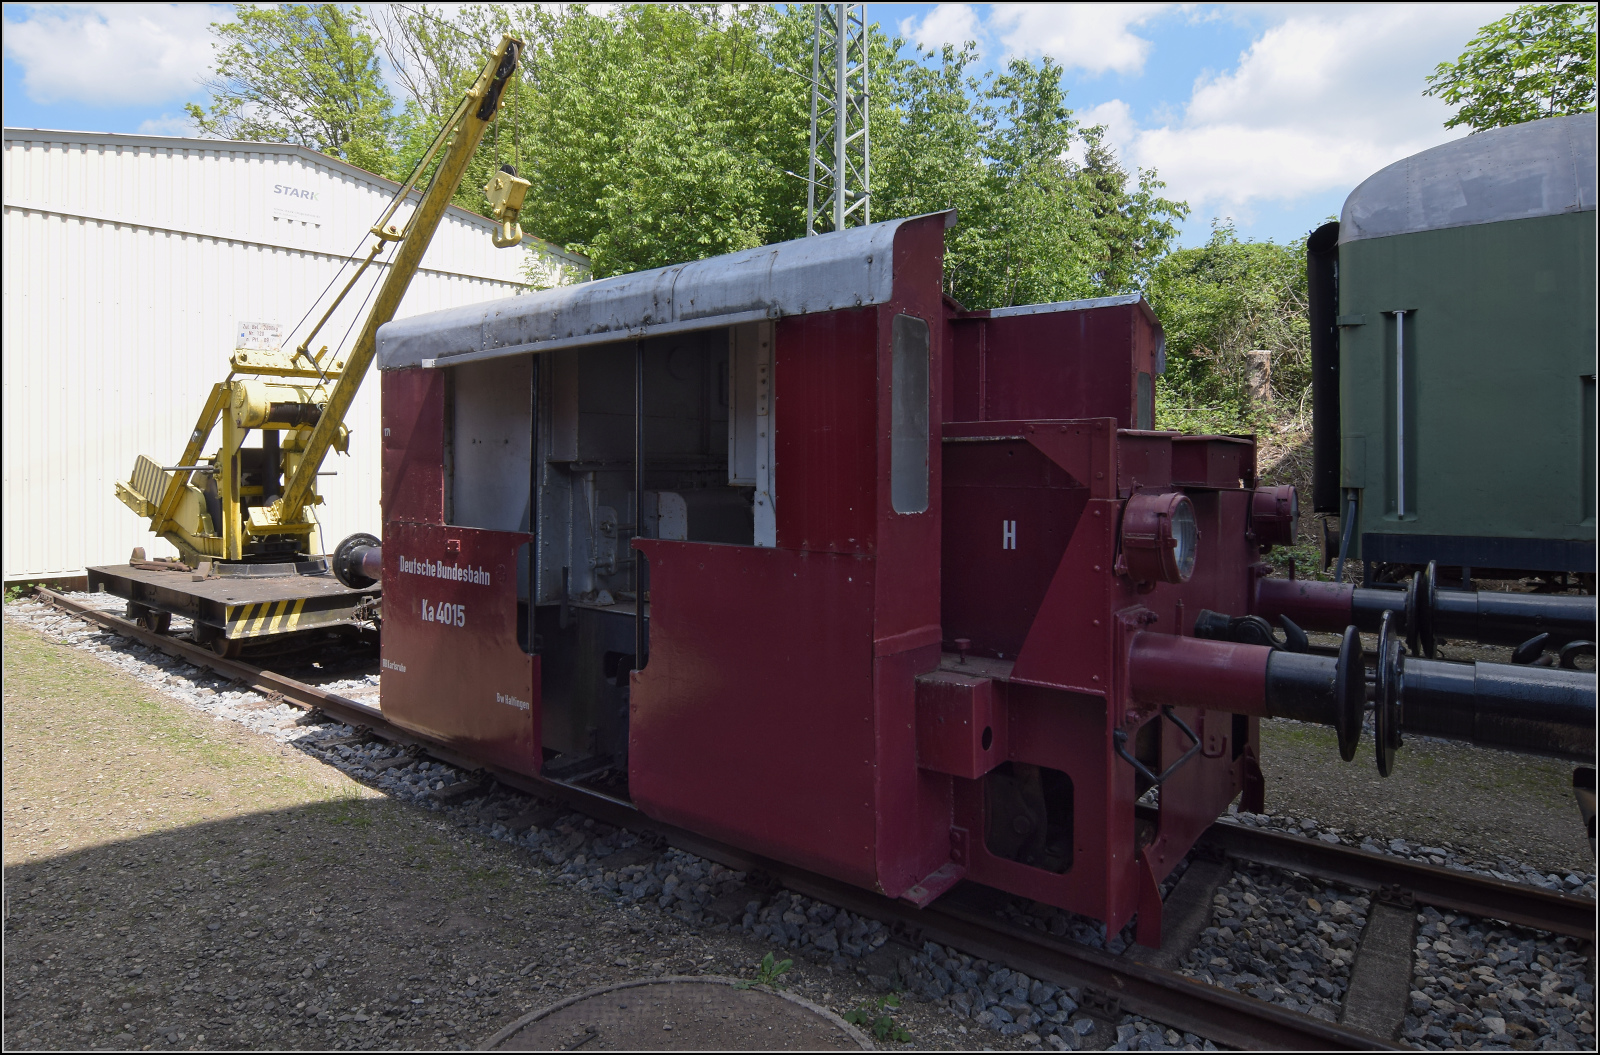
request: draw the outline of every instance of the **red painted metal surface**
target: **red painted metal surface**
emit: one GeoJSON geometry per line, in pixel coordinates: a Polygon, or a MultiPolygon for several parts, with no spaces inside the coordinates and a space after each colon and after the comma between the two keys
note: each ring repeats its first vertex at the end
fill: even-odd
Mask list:
{"type": "Polygon", "coordinates": [[[916,718],[917,764],[923,769],[971,780],[983,776],[1009,757],[1008,729],[1005,712],[998,702],[999,693],[995,679],[971,676],[956,670],[937,670],[916,678],[916,718]]]}
{"type": "Polygon", "coordinates": [[[992,318],[985,311],[963,315],[954,322],[955,345],[951,376],[955,387],[949,420],[967,421],[1113,416],[1119,428],[1137,428],[1138,374],[1145,373],[1153,383],[1156,347],[1161,338],[1160,326],[1148,304],[1142,302],[1072,311],[992,318]]]}
{"type": "MultiPolygon", "coordinates": [[[[1161,879],[1244,786],[1255,729],[1224,714],[1204,718],[1193,698],[1177,714],[1208,741],[1208,751],[1176,772],[1164,790],[1158,827],[1143,834],[1146,865],[1136,859],[1133,806],[1137,791],[1133,769],[1113,754],[1110,732],[1121,727],[1131,734],[1157,715],[1159,701],[1144,701],[1133,690],[1130,655],[1135,640],[1187,634],[1199,608],[1242,612],[1257,551],[1247,536],[1249,493],[1202,489],[1190,492],[1201,534],[1193,577],[1183,584],[1158,583],[1145,592],[1117,567],[1124,486],[1168,490],[1174,484],[1158,472],[1172,461],[1151,447],[1175,447],[1173,435],[1119,432],[1110,419],[1084,421],[959,423],[946,425],[945,623],[948,636],[971,637],[979,654],[995,654],[983,626],[1025,624],[1025,638],[1001,693],[1009,715],[1009,758],[1071,775],[1076,842],[1071,870],[1059,876],[995,855],[978,838],[970,855],[968,877],[1099,918],[1118,928],[1137,908],[1141,866],[1161,879]],[[994,511],[1028,508],[1030,482],[1036,506],[1055,491],[1078,495],[1069,536],[1045,555],[1023,551],[1022,513],[1013,539],[994,511]],[[1052,467],[1045,473],[1022,452],[1034,452],[1052,467]],[[1052,559],[1049,584],[1040,594],[1036,586],[1052,559]],[[1031,618],[1019,621],[1007,605],[1027,608],[1031,618]],[[1026,572],[1012,572],[1021,559],[1032,557],[1026,572]],[[998,467],[1013,463],[1026,469],[1007,473],[998,467]]],[[[984,792],[981,782],[956,780],[957,824],[982,832],[984,792]]],[[[1236,441],[1191,444],[1197,463],[1239,471],[1236,441]],[[1207,454],[1209,445],[1222,448],[1215,460],[1207,454]]],[[[1172,723],[1161,722],[1157,770],[1190,746],[1172,723]]]]}
{"type": "Polygon", "coordinates": [[[1298,531],[1298,497],[1293,484],[1259,488],[1254,494],[1252,514],[1256,533],[1260,542],[1266,545],[1294,545],[1298,531]]]}
{"type": "MultiPolygon", "coordinates": [[[[1200,608],[1242,615],[1258,592],[1260,541],[1252,532],[1256,453],[1251,440],[1137,431],[1141,373],[1152,372],[1160,329],[1144,303],[999,318],[964,312],[941,294],[943,218],[906,222],[895,234],[893,292],[888,304],[783,317],[775,325],[774,386],[776,548],[636,539],[649,564],[649,662],[631,677],[627,765],[630,795],[649,815],[850,882],[925,903],[964,877],[1102,919],[1114,930],[1141,911],[1140,937],[1159,936],[1157,884],[1234,797],[1260,795],[1253,700],[1255,667],[1227,668],[1228,686],[1197,693],[1192,628],[1200,608]],[[894,509],[894,332],[901,315],[928,323],[928,508],[894,509]],[[1126,572],[1123,519],[1130,498],[1183,492],[1200,528],[1194,572],[1186,582],[1138,582],[1126,572]],[[1024,857],[989,828],[1004,780],[1016,796],[1049,786],[1049,832],[1067,831],[1069,854],[1024,857]],[[1170,702],[1204,747],[1163,785],[1157,824],[1136,822],[1137,775],[1113,750],[1119,730],[1153,771],[1184,755],[1190,744],[1160,709],[1170,702]],[[960,638],[970,640],[964,660],[946,652],[960,638]]],[[[443,526],[443,381],[436,370],[385,374],[385,708],[398,723],[530,775],[541,769],[539,663],[517,645],[516,551],[529,536],[443,526]],[[489,581],[428,577],[403,570],[400,559],[490,568],[489,581]]]]}
{"type": "Polygon", "coordinates": [[[474,756],[530,774],[541,768],[538,658],[525,654],[518,643],[517,551],[530,535],[443,525],[444,378],[438,371],[415,369],[383,373],[384,622],[381,685],[384,716],[404,728],[460,747],[474,756]]]}
{"type": "Polygon", "coordinates": [[[1261,616],[1275,624],[1280,616],[1286,615],[1302,627],[1313,629],[1343,628],[1354,622],[1353,603],[1355,586],[1349,584],[1331,583],[1312,580],[1288,580],[1272,578],[1262,578],[1257,581],[1250,612],[1261,616]]]}
{"type": "Polygon", "coordinates": [[[629,791],[646,814],[867,887],[875,887],[877,729],[874,722],[872,638],[873,562],[856,555],[651,540],[636,543],[649,559],[651,591],[651,650],[647,666],[633,675],[630,705],[629,791]]]}
{"type": "Polygon", "coordinates": [[[779,549],[871,554],[874,550],[877,495],[876,401],[878,308],[784,318],[777,326],[774,371],[774,417],[783,423],[775,432],[775,459],[782,480],[776,508],[779,549]]]}
{"type": "Polygon", "coordinates": [[[968,638],[973,654],[1014,660],[1019,652],[1087,504],[1089,490],[1021,437],[997,441],[947,442],[944,449],[943,630],[946,642],[968,638]],[[983,560],[968,559],[981,552],[983,560]]]}
{"type": "Polygon", "coordinates": [[[1255,446],[1252,439],[1235,437],[1201,436],[1178,436],[1173,439],[1172,462],[1172,482],[1180,487],[1254,488],[1256,479],[1255,446]]]}
{"type": "Polygon", "coordinates": [[[381,501],[385,524],[397,522],[440,523],[443,518],[443,478],[444,376],[436,370],[408,369],[382,373],[382,424],[383,440],[381,501]]]}
{"type": "Polygon", "coordinates": [[[389,522],[385,540],[382,706],[385,716],[399,726],[458,747],[476,757],[525,772],[537,773],[542,763],[539,739],[538,659],[523,652],[517,641],[517,549],[528,541],[528,535],[439,525],[389,522]]]}
{"type": "Polygon", "coordinates": [[[1266,668],[1271,650],[1263,646],[1219,641],[1210,641],[1168,634],[1140,633],[1134,636],[1129,656],[1130,694],[1136,702],[1151,706],[1173,705],[1199,707],[1218,711],[1261,716],[1266,713],[1266,668]]]}

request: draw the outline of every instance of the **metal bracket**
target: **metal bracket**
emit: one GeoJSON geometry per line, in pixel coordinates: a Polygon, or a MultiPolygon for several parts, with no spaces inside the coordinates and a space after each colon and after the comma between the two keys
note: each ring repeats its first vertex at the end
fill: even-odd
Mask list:
{"type": "Polygon", "coordinates": [[[1082,990],[1079,1006],[1082,1011],[1092,1017],[1115,1023],[1123,1016],[1119,997],[1086,987],[1082,990]]]}
{"type": "Polygon", "coordinates": [[[1172,705],[1162,705],[1161,710],[1163,715],[1174,723],[1180,731],[1188,737],[1191,742],[1191,747],[1158,776],[1151,771],[1127,751],[1126,744],[1128,737],[1125,730],[1119,728],[1113,732],[1114,748],[1119,757],[1130,764],[1137,772],[1155,785],[1159,786],[1196,755],[1201,747],[1201,740],[1194,731],[1175,714],[1172,705]]]}
{"type": "Polygon", "coordinates": [[[1398,884],[1383,884],[1377,893],[1377,900],[1382,903],[1408,909],[1415,907],[1415,896],[1413,891],[1402,887],[1398,884]]]}
{"type": "Polygon", "coordinates": [[[1270,622],[1258,615],[1233,617],[1203,608],[1197,615],[1194,625],[1195,638],[1228,641],[1265,646],[1274,650],[1301,653],[1309,652],[1308,634],[1286,615],[1278,616],[1285,635],[1281,641],[1276,637],[1270,622]]]}

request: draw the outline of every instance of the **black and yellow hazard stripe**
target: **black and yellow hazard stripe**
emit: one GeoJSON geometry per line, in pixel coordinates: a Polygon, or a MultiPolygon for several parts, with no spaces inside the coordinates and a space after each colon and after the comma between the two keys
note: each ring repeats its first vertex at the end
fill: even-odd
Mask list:
{"type": "Polygon", "coordinates": [[[307,598],[297,598],[229,606],[226,611],[227,637],[248,637],[292,631],[299,628],[307,598]]]}

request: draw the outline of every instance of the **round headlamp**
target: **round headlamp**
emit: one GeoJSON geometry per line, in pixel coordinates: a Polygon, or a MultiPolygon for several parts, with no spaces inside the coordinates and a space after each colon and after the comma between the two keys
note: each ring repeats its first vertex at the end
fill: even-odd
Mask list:
{"type": "Polygon", "coordinates": [[[1183,493],[1138,494],[1129,499],[1124,512],[1122,532],[1122,550],[1128,574],[1139,584],[1186,582],[1193,573],[1200,534],[1193,505],[1190,499],[1183,493]]]}

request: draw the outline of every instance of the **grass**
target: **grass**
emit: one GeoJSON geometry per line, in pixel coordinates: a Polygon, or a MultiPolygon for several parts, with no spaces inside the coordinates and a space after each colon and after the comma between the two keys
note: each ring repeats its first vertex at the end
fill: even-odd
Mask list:
{"type": "Polygon", "coordinates": [[[1548,870],[1592,870],[1593,862],[1571,791],[1571,763],[1477,747],[1465,744],[1407,737],[1396,758],[1397,767],[1391,778],[1380,778],[1375,771],[1371,733],[1364,734],[1353,762],[1341,762],[1333,730],[1284,720],[1261,722],[1261,758],[1266,780],[1268,810],[1283,815],[1312,817],[1324,824],[1385,839],[1397,836],[1429,842],[1450,841],[1473,852],[1522,859],[1548,870]]]}
{"type": "Polygon", "coordinates": [[[39,817],[52,815],[53,835],[71,833],[67,841],[84,845],[197,823],[225,815],[317,803],[347,811],[370,792],[306,760],[296,752],[182,706],[94,658],[32,632],[9,625],[5,627],[4,777],[6,796],[6,862],[62,846],[58,838],[38,839],[39,817]]]}

